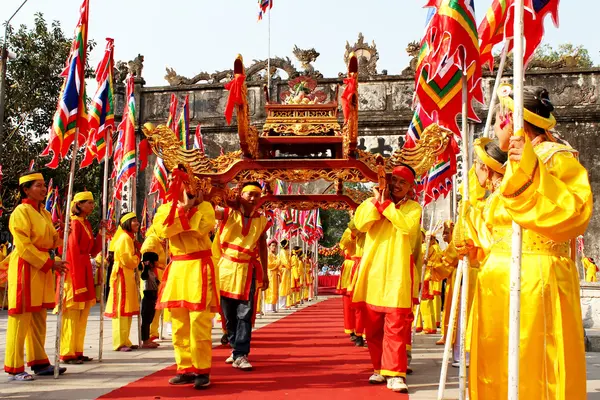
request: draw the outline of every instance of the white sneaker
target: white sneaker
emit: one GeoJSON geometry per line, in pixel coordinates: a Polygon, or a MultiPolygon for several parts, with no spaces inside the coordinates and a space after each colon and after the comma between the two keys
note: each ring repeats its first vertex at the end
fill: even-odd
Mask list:
{"type": "Polygon", "coordinates": [[[376,373],[373,373],[369,379],[369,383],[372,384],[382,384],[386,382],[386,378],[381,375],[376,373]]]}
{"type": "Polygon", "coordinates": [[[405,379],[402,377],[391,377],[387,379],[387,388],[392,390],[392,391],[400,393],[408,393],[408,387],[405,382],[405,379]]]}
{"type": "Polygon", "coordinates": [[[232,353],[225,361],[226,364],[232,364],[234,363],[234,359],[232,353]]]}
{"type": "Polygon", "coordinates": [[[248,371],[252,369],[253,368],[251,364],[249,362],[247,356],[242,356],[238,358],[232,363],[233,368],[237,368],[242,370],[244,371],[248,371]]]}

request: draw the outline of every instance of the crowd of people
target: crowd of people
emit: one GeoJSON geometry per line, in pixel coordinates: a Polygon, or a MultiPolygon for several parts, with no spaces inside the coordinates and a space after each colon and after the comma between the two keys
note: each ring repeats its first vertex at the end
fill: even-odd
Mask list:
{"type": "MultiPolygon", "coordinates": [[[[449,337],[449,312],[459,260],[469,261],[468,320],[457,324],[467,330],[470,399],[506,399],[508,382],[509,279],[513,220],[523,227],[521,303],[520,392],[523,398],[585,398],[586,388],[584,338],[579,296],[579,278],[570,242],[585,232],[592,212],[592,196],[587,172],[578,161],[577,152],[551,134],[556,121],[547,90],[537,87],[524,88],[524,136],[514,134],[512,112],[514,108],[511,85],[503,84],[498,91],[500,104],[495,115],[494,133],[497,139],[482,138],[475,141],[468,200],[461,201],[457,221],[443,223],[444,250],[433,233],[421,229],[422,207],[415,199],[415,172],[408,164],[395,167],[385,187],[373,187],[373,196],[362,203],[355,211],[339,244],[345,255],[337,290],[343,296],[344,330],[358,347],[368,347],[373,368],[369,383],[386,384],[391,391],[408,393],[406,375],[411,373],[412,327],[429,335],[443,329],[439,345],[452,341],[458,361],[457,333],[449,337]],[[442,283],[447,281],[442,314],[442,283]],[[419,312],[415,319],[415,306],[420,300],[419,312]]],[[[268,219],[255,209],[263,190],[257,182],[245,182],[235,203],[222,208],[209,204],[190,182],[191,178],[182,167],[173,170],[168,193],[173,200],[160,206],[142,244],[135,241],[140,225],[135,212],[122,215],[110,242],[107,301],[105,315],[112,319],[113,350],[126,353],[136,349],[130,338],[133,316],[142,313],[141,347],[155,348],[160,312],[171,323],[177,373],[169,382],[174,385],[192,384],[199,389],[209,386],[212,357],[211,331],[215,314],[220,313],[224,335],[222,341],[233,349],[225,362],[240,370],[250,370],[252,329],[257,311],[268,312],[294,307],[313,298],[316,268],[312,255],[287,241],[267,241],[268,219]]],[[[61,226],[55,226],[43,205],[47,191],[42,174],[30,171],[19,179],[21,202],[11,214],[9,227],[15,249],[8,257],[8,322],[5,370],[17,382],[34,379],[24,368],[25,348],[28,365],[37,376],[54,373],[44,349],[47,311],[57,306],[55,275],[64,274],[62,311],[62,329],[60,359],[69,365],[90,361],[83,348],[88,316],[100,292],[99,259],[102,247],[101,236],[94,233],[88,219],[95,206],[90,191],[74,195],[66,254],[58,256],[53,250],[62,247],[61,226]]],[[[592,259],[584,260],[589,281],[594,280],[597,270],[592,259]]]]}

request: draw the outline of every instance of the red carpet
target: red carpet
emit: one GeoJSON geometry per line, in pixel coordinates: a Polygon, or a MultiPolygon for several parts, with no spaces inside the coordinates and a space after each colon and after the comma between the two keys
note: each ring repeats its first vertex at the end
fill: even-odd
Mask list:
{"type": "Polygon", "coordinates": [[[342,399],[346,400],[374,398],[403,400],[409,397],[392,392],[383,385],[368,385],[368,378],[372,372],[368,349],[356,348],[343,331],[342,298],[338,297],[314,305],[293,314],[254,332],[252,340],[252,351],[250,358],[255,370],[248,372],[239,371],[224,363],[231,349],[221,346],[213,350],[213,367],[211,375],[212,387],[202,391],[195,390],[192,386],[170,386],[167,380],[175,374],[175,366],[164,369],[112,392],[101,398],[122,399],[133,398],[164,399],[195,397],[205,399],[242,399],[246,400],[271,399],[325,399],[329,400],[342,399]]]}

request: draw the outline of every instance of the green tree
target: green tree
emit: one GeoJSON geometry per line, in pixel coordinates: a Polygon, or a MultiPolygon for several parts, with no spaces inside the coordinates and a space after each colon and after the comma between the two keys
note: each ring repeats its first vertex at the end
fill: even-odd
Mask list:
{"type": "Polygon", "coordinates": [[[573,65],[564,65],[568,67],[588,68],[593,67],[593,62],[589,54],[589,51],[582,45],[574,45],[570,43],[564,43],[559,45],[556,49],[548,44],[544,44],[539,47],[534,54],[533,60],[542,62],[551,65],[560,63],[568,60],[573,65]]]}
{"type": "MultiPolygon", "coordinates": [[[[52,178],[63,199],[66,197],[70,160],[63,160],[55,171],[44,167],[50,158],[40,158],[39,155],[47,145],[48,133],[57,105],[57,100],[64,80],[60,75],[64,69],[73,38],[65,35],[58,21],[48,24],[41,13],[37,13],[32,28],[22,25],[16,30],[10,26],[7,45],[9,50],[18,56],[7,63],[6,97],[5,104],[4,137],[0,149],[0,163],[3,167],[2,194],[3,205],[6,211],[0,221],[0,232],[6,232],[9,213],[18,203],[18,176],[27,170],[30,160],[35,160],[36,169],[43,173],[47,181],[52,178]]],[[[96,199],[100,199],[101,189],[101,169],[96,165],[77,171],[74,187],[74,192],[86,189],[94,192],[96,199]]],[[[95,46],[94,41],[88,41],[88,52],[95,46]]],[[[87,66],[86,76],[92,76],[92,69],[87,66]]],[[[78,153],[78,158],[82,158],[83,150],[78,153]]],[[[96,221],[97,217],[91,220],[96,221]]]]}
{"type": "MultiPolygon", "coordinates": [[[[338,243],[350,220],[350,214],[346,211],[329,209],[331,210],[321,210],[320,212],[323,230],[324,235],[319,244],[325,247],[332,247],[338,243]]],[[[338,254],[331,256],[319,256],[319,262],[322,266],[326,264],[340,266],[343,262],[343,257],[338,254]]]]}

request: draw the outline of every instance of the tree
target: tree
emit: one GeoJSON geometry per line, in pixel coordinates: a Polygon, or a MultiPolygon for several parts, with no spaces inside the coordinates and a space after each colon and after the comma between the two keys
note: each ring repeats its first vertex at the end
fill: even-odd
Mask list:
{"type": "Polygon", "coordinates": [[[593,62],[589,54],[589,51],[582,45],[574,45],[570,43],[562,43],[555,50],[551,45],[547,44],[541,45],[534,54],[533,60],[541,62],[548,65],[557,65],[567,59],[572,60],[574,65],[564,65],[567,66],[581,68],[588,68],[593,67],[593,62]]]}
{"type": "MultiPolygon", "coordinates": [[[[349,213],[346,211],[329,209],[331,210],[321,210],[321,217],[323,230],[324,234],[319,243],[321,246],[328,247],[332,247],[338,243],[350,220],[349,213]]],[[[343,262],[343,258],[340,254],[332,256],[320,256],[319,259],[320,264],[341,265],[343,262]]]]}
{"type": "MultiPolygon", "coordinates": [[[[22,25],[16,31],[9,26],[8,49],[17,55],[16,59],[8,61],[7,66],[4,136],[0,149],[0,163],[3,167],[2,198],[6,212],[0,220],[0,232],[6,231],[9,212],[19,203],[18,186],[18,177],[27,170],[30,160],[36,160],[36,170],[40,170],[48,181],[51,177],[60,190],[62,198],[66,198],[70,160],[64,160],[55,171],[42,167],[49,159],[38,158],[46,145],[48,137],[47,132],[51,126],[63,80],[60,76],[65,66],[73,38],[65,36],[59,22],[55,21],[48,25],[42,14],[37,12],[32,28],[22,25]]],[[[101,169],[95,165],[77,172],[74,187],[74,192],[87,189],[93,192],[97,200],[101,198],[101,169]]],[[[94,41],[88,41],[88,52],[95,46],[94,41]]],[[[86,76],[92,76],[92,69],[87,66],[86,76]]],[[[82,158],[82,150],[77,156],[82,158]]]]}

